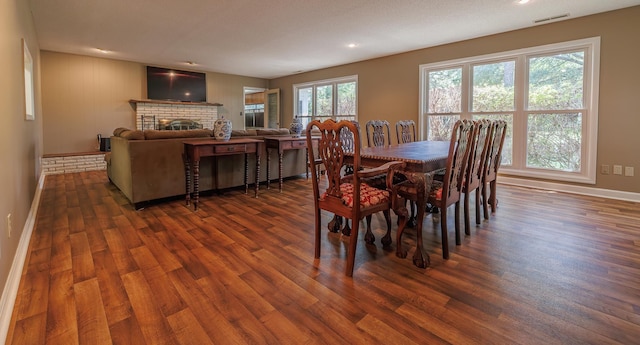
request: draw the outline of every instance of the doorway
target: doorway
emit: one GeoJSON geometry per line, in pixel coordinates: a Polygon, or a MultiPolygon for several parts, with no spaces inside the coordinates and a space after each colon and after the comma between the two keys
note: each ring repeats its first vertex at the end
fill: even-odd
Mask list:
{"type": "Polygon", "coordinates": [[[244,87],[244,121],[245,129],[270,128],[280,128],[280,89],[268,89],[249,87],[244,87]]]}
{"type": "Polygon", "coordinates": [[[264,114],[265,110],[264,93],[265,89],[261,88],[244,87],[244,123],[245,129],[266,128],[264,114]]]}

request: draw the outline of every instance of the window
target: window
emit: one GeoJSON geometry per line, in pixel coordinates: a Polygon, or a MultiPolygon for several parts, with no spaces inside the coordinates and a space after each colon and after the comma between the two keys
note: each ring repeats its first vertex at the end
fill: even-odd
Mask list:
{"type": "Polygon", "coordinates": [[[420,65],[421,93],[420,137],[430,140],[449,140],[454,122],[459,119],[502,119],[509,123],[503,151],[501,171],[516,175],[586,183],[595,183],[597,135],[597,121],[599,54],[599,38],[586,39],[489,55],[425,65],[420,65]]]}
{"type": "Polygon", "coordinates": [[[357,75],[348,77],[326,80],[294,85],[294,114],[300,119],[304,126],[313,120],[318,120],[323,121],[327,119],[332,118],[337,121],[342,120],[357,120],[357,75]]]}

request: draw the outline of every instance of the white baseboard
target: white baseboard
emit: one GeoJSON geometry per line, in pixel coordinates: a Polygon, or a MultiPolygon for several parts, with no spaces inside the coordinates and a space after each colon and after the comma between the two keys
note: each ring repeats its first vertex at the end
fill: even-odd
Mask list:
{"type": "Polygon", "coordinates": [[[18,291],[22,273],[28,252],[29,245],[31,236],[34,228],[42,190],[44,184],[45,174],[41,174],[31,206],[30,210],[23,229],[7,280],[5,284],[0,302],[0,344],[5,344],[18,291]]]}
{"type": "Polygon", "coordinates": [[[635,202],[640,202],[640,193],[629,192],[613,190],[574,185],[525,179],[521,179],[507,176],[499,176],[498,181],[499,184],[513,185],[517,186],[549,190],[591,196],[635,202]]]}

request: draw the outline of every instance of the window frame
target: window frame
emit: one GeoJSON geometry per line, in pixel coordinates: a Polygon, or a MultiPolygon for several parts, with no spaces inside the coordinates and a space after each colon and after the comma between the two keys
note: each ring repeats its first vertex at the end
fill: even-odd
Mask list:
{"type": "Polygon", "coordinates": [[[355,75],[341,77],[328,79],[295,84],[292,86],[293,90],[293,112],[295,116],[301,119],[304,124],[308,123],[318,118],[331,118],[335,120],[339,120],[338,117],[343,118],[342,114],[336,114],[338,103],[338,84],[341,84],[353,82],[355,83],[355,114],[348,114],[349,117],[353,116],[353,120],[358,121],[358,76],[355,75]],[[317,114],[318,109],[316,99],[317,101],[317,88],[327,86],[332,85],[332,112],[330,116],[325,115],[319,116],[317,114]],[[312,91],[311,95],[312,103],[312,112],[311,116],[302,116],[298,107],[298,98],[300,89],[306,89],[311,87],[312,91]]]}
{"type": "MultiPolygon", "coordinates": [[[[419,121],[419,138],[426,141],[428,130],[428,116],[433,115],[459,115],[457,114],[428,113],[429,81],[429,72],[462,67],[462,90],[460,119],[471,119],[473,114],[483,114],[471,111],[473,92],[472,67],[478,65],[515,60],[514,90],[515,94],[515,108],[513,112],[512,144],[513,154],[511,166],[502,165],[501,172],[510,175],[591,184],[595,184],[597,168],[596,164],[597,152],[600,52],[600,36],[582,39],[465,58],[419,65],[420,90],[419,105],[420,112],[419,121]],[[579,172],[567,172],[537,168],[526,167],[527,131],[527,118],[529,114],[548,113],[556,110],[527,110],[528,96],[528,80],[529,58],[551,55],[584,50],[583,109],[565,109],[582,113],[581,154],[581,168],[579,172]]],[[[486,112],[485,114],[497,114],[506,112],[486,112]]]]}

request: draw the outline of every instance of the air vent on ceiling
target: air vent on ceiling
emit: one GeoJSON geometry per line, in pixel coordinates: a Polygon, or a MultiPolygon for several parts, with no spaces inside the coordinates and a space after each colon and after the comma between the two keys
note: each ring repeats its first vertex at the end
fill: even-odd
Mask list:
{"type": "Polygon", "coordinates": [[[551,17],[535,20],[534,23],[540,23],[554,20],[564,18],[569,17],[569,13],[564,14],[551,17]]]}

